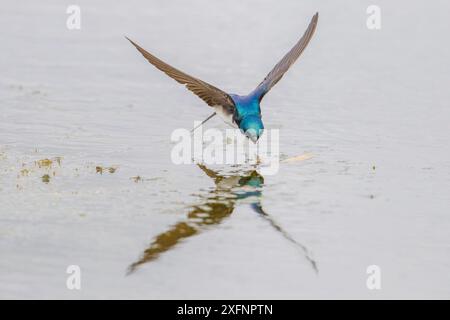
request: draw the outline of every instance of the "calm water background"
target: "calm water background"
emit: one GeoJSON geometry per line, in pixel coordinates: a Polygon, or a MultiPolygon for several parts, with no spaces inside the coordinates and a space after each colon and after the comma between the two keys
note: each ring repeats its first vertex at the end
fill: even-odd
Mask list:
{"type": "MultiPolygon", "coordinates": [[[[82,11],[82,30],[70,32],[66,27],[66,2],[48,1],[4,1],[0,15],[0,298],[450,298],[450,105],[450,57],[448,1],[376,1],[382,10],[382,30],[372,32],[366,28],[366,8],[374,1],[219,1],[197,0],[151,1],[133,0],[113,4],[108,1],[77,1],[82,11]],[[253,89],[303,32],[315,11],[320,11],[319,29],[305,53],[262,103],[266,128],[280,128],[281,152],[286,158],[312,152],[313,159],[283,165],[277,175],[237,181],[247,173],[220,167],[216,173],[232,182],[225,188],[195,165],[174,166],[170,160],[170,133],[176,128],[189,127],[209,114],[210,109],[188,91],[149,65],[122,36],[130,36],[145,48],[174,65],[229,92],[246,93],[253,89]],[[366,288],[366,266],[378,264],[382,272],[382,290],[372,292],[366,288]],[[66,287],[66,267],[75,264],[82,268],[82,290],[69,291],[66,287]],[[162,251],[127,275],[130,266],[154,251],[162,251]],[[254,194],[245,194],[248,181],[260,183],[254,194]],[[43,159],[53,159],[51,166],[35,162],[43,159]],[[191,223],[191,229],[183,229],[183,222],[191,223]]],[[[213,119],[206,127],[227,128],[219,119],[213,119]]]]}

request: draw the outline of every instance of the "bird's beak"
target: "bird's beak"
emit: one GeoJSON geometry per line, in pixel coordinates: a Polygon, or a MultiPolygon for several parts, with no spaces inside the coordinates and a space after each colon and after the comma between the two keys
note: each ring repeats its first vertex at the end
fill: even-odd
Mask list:
{"type": "Polygon", "coordinates": [[[248,131],[247,129],[246,136],[254,143],[256,143],[258,141],[259,137],[255,130],[251,129],[249,129],[248,131]]]}

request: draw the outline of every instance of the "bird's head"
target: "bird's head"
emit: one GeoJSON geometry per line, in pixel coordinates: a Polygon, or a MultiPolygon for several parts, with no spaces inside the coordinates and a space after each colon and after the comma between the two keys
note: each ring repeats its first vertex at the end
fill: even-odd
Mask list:
{"type": "Polygon", "coordinates": [[[240,128],[243,133],[253,142],[256,143],[260,136],[263,134],[264,126],[260,115],[248,115],[243,117],[240,123],[240,128]]]}

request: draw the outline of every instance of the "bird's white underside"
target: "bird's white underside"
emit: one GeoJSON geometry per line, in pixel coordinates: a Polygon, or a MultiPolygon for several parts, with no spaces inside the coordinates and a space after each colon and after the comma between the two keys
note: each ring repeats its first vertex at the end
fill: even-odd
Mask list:
{"type": "Polygon", "coordinates": [[[228,112],[228,110],[222,106],[221,105],[217,105],[212,107],[214,108],[216,113],[221,117],[224,122],[231,126],[235,128],[238,128],[237,124],[233,121],[233,113],[228,112]]]}

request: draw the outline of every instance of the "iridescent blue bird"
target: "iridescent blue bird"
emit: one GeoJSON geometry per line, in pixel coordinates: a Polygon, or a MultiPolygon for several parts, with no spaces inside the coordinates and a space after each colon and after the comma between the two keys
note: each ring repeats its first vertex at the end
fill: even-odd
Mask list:
{"type": "Polygon", "coordinates": [[[264,79],[250,94],[246,95],[229,94],[197,78],[191,76],[173,67],[151,54],[131,40],[127,38],[148,61],[157,68],[178,82],[186,86],[191,91],[203,100],[211,107],[215,108],[215,112],[202,122],[201,125],[217,114],[227,123],[234,127],[238,128],[250,139],[256,143],[263,132],[264,126],[262,121],[260,104],[262,99],[269,90],[281,79],[284,74],[297,59],[307,46],[315,31],[318,21],[318,12],[313,17],[307,29],[301,38],[295,45],[275,66],[264,79]]]}

